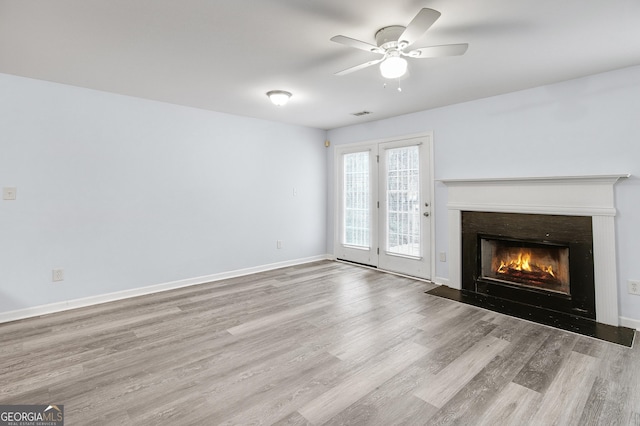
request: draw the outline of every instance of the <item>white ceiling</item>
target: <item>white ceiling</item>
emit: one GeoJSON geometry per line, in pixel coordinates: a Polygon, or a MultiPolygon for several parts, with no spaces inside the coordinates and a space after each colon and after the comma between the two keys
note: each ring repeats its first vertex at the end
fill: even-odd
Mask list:
{"type": "Polygon", "coordinates": [[[640,1],[634,0],[189,0],[0,0],[0,72],[199,108],[327,129],[443,106],[640,64],[640,1]],[[401,80],[402,92],[397,92],[397,81],[392,81],[384,88],[377,66],[340,77],[333,73],[379,56],[331,42],[330,37],[340,34],[375,44],[374,35],[379,28],[391,25],[407,25],[422,7],[437,9],[443,15],[414,47],[454,43],[470,43],[465,56],[409,61],[409,76],[401,80]],[[286,107],[274,107],[264,94],[271,89],[285,89],[295,94],[286,107]],[[357,118],[350,114],[364,110],[373,114],[357,118]]]}

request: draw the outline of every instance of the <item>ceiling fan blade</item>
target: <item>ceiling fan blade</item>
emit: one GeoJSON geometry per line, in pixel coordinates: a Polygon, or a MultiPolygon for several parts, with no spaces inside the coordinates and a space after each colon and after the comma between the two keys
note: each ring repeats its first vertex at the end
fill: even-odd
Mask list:
{"type": "Polygon", "coordinates": [[[414,43],[430,28],[441,15],[441,13],[435,10],[423,7],[408,25],[398,40],[399,44],[404,48],[414,43]]]}
{"type": "Polygon", "coordinates": [[[433,58],[463,55],[467,50],[468,46],[467,42],[462,44],[453,44],[437,46],[433,46],[416,49],[412,50],[404,55],[413,58],[433,58]]]}
{"type": "Polygon", "coordinates": [[[375,45],[371,44],[355,39],[340,35],[338,35],[331,38],[330,40],[334,42],[342,44],[347,46],[352,47],[374,53],[384,53],[384,51],[375,45]]]}
{"type": "Polygon", "coordinates": [[[335,75],[341,76],[342,75],[348,74],[374,65],[379,63],[383,61],[385,59],[383,56],[383,58],[375,60],[370,61],[341,71],[335,73],[335,75]]]}

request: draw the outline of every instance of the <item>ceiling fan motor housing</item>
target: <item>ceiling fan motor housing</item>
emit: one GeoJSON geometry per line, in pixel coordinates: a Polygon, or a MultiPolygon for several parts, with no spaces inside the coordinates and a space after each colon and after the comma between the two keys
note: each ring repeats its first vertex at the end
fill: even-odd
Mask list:
{"type": "Polygon", "coordinates": [[[376,42],[378,47],[385,49],[393,48],[398,46],[398,42],[399,38],[404,32],[406,27],[402,26],[389,26],[381,29],[376,32],[375,36],[376,42]]]}

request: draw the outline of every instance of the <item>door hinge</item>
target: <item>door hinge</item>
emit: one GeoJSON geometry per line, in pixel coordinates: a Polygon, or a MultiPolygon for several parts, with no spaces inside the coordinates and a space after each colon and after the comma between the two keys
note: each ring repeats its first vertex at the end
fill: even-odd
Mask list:
{"type": "Polygon", "coordinates": [[[381,207],[380,206],[379,200],[377,203],[377,208],[381,207]]]}
{"type": "Polygon", "coordinates": [[[376,162],[379,163],[379,155],[376,155],[376,162]]]}
{"type": "Polygon", "coordinates": [[[380,253],[379,248],[377,248],[377,253],[379,256],[380,253]]]}

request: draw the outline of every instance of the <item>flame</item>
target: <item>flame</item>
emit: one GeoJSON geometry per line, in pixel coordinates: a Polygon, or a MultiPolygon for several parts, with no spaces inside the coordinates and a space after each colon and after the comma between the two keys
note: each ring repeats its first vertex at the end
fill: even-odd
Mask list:
{"type": "Polygon", "coordinates": [[[531,267],[529,263],[531,258],[530,252],[519,252],[517,258],[510,259],[504,260],[500,260],[501,264],[497,271],[497,272],[502,273],[506,273],[508,269],[516,270],[521,271],[531,271],[531,267]]]}
{"type": "Polygon", "coordinates": [[[542,266],[542,269],[546,272],[550,274],[551,276],[555,277],[555,275],[553,271],[553,269],[551,265],[547,266],[542,266]]]}
{"type": "MultiPolygon", "coordinates": [[[[531,264],[531,252],[525,251],[520,251],[517,256],[510,259],[500,260],[500,265],[497,270],[498,273],[506,274],[510,270],[532,272],[533,270],[531,264]]],[[[533,263],[534,267],[547,273],[556,278],[552,265],[538,265],[533,263]]]]}

